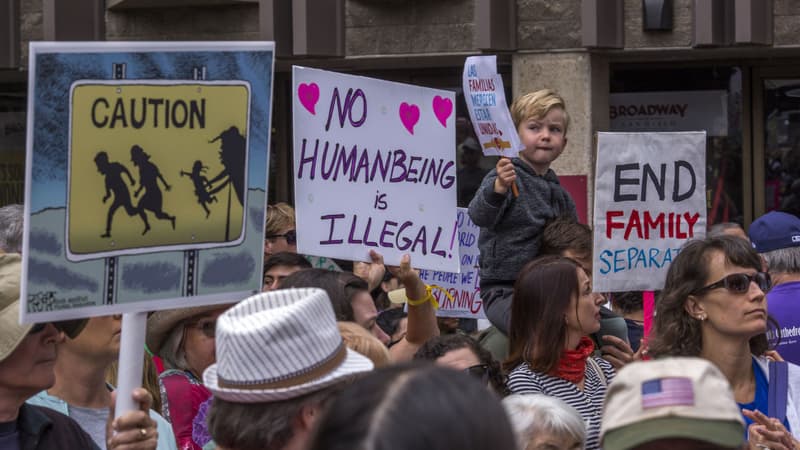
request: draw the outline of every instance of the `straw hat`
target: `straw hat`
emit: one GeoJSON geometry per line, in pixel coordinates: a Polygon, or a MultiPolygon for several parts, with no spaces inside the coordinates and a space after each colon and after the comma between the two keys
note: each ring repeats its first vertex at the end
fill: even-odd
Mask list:
{"type": "Polygon", "coordinates": [[[373,366],[371,360],[345,347],[338,329],[332,306],[325,291],[317,288],[301,288],[272,291],[250,297],[224,313],[217,319],[216,344],[217,362],[206,369],[203,377],[205,386],[217,397],[231,402],[246,403],[282,401],[320,390],[355,374],[372,370],[373,366]]]}
{"type": "Polygon", "coordinates": [[[19,324],[20,310],[19,311],[21,267],[21,258],[19,254],[0,254],[0,361],[5,360],[17,347],[32,328],[33,324],[19,324]]]}
{"type": "Polygon", "coordinates": [[[147,320],[146,345],[153,354],[159,355],[164,342],[169,335],[173,328],[181,322],[192,317],[227,307],[230,304],[216,304],[194,307],[164,310],[155,312],[150,315],[147,320]]]}
{"type": "MultiPolygon", "coordinates": [[[[0,362],[6,359],[17,347],[33,326],[33,324],[19,324],[20,311],[21,255],[13,253],[0,253],[0,362]]],[[[75,338],[84,328],[89,319],[73,319],[62,321],[55,321],[51,322],[58,330],[64,332],[69,338],[75,338]]]]}

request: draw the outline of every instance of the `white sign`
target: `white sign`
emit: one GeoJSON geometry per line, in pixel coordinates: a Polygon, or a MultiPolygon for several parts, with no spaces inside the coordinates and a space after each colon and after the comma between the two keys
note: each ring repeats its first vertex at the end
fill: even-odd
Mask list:
{"type": "Polygon", "coordinates": [[[398,265],[403,254],[411,254],[413,265],[418,268],[459,271],[459,257],[456,242],[456,188],[454,94],[450,92],[295,66],[293,70],[293,110],[295,201],[297,218],[298,252],[351,260],[368,261],[371,248],[381,253],[387,264],[398,265]]]}
{"type": "Polygon", "coordinates": [[[437,310],[437,316],[444,317],[475,318],[486,319],[480,295],[479,260],[480,253],[477,244],[477,240],[479,233],[479,227],[473,223],[469,216],[466,208],[458,208],[457,222],[458,226],[457,237],[459,246],[461,273],[420,270],[420,277],[426,284],[440,286],[450,295],[446,295],[440,290],[435,288],[432,292],[441,307],[437,310]]]}
{"type": "Polygon", "coordinates": [[[668,266],[688,239],[704,237],[706,228],[705,173],[706,132],[675,132],[671,133],[598,133],[598,143],[594,219],[594,247],[593,282],[596,292],[615,292],[633,290],[656,290],[662,288],[668,266]]]}
{"type": "Polygon", "coordinates": [[[708,91],[679,91],[657,92],[617,93],[610,94],[610,107],[611,131],[643,132],[648,131],[682,131],[705,130],[709,136],[728,136],[728,118],[727,114],[728,94],[723,90],[710,90],[708,91]]]}
{"type": "Polygon", "coordinates": [[[515,157],[524,147],[520,141],[506,102],[502,78],[496,71],[496,55],[490,56],[471,56],[466,59],[463,74],[463,89],[471,120],[484,154],[490,156],[498,156],[515,157]]]}

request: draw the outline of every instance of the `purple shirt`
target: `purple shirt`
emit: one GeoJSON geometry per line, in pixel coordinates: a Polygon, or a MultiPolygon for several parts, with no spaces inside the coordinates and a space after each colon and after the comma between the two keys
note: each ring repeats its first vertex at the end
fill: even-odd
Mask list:
{"type": "MultiPolygon", "coordinates": [[[[785,360],[791,363],[800,364],[800,282],[788,282],[774,286],[767,295],[768,309],[769,314],[779,322],[781,333],[781,341],[776,349],[785,360]]],[[[775,338],[771,334],[767,335],[770,339],[775,338]]]]}

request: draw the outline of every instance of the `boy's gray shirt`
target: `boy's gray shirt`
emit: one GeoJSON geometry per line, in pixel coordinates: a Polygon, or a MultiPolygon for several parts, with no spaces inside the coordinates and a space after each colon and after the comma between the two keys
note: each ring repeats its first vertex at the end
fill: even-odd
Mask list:
{"type": "Polygon", "coordinates": [[[494,192],[494,183],[497,176],[496,169],[492,169],[485,177],[469,205],[469,216],[480,229],[478,244],[480,255],[480,264],[479,271],[481,282],[514,281],[523,266],[538,255],[541,235],[546,222],[557,217],[566,216],[577,220],[576,207],[568,192],[561,186],[557,177],[553,170],[549,169],[544,176],[537,175],[530,166],[519,158],[515,157],[511,159],[516,171],[516,181],[519,191],[519,196],[515,198],[510,188],[506,194],[498,194],[494,192]]]}

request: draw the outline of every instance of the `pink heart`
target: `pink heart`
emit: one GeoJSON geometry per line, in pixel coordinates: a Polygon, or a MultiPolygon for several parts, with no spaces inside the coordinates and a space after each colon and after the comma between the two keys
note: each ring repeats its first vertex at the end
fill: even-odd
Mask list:
{"type": "Polygon", "coordinates": [[[447,120],[451,114],[453,106],[451,100],[437,95],[434,98],[432,104],[435,115],[441,124],[446,128],[447,126],[447,120]]]}
{"type": "Polygon", "coordinates": [[[306,83],[301,83],[298,88],[298,96],[301,103],[312,115],[315,115],[315,106],[319,98],[319,88],[316,83],[304,84],[306,83]]]}
{"type": "Polygon", "coordinates": [[[401,121],[407,130],[413,135],[414,131],[413,129],[419,119],[420,113],[418,106],[402,102],[399,108],[399,114],[401,121]]]}

